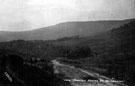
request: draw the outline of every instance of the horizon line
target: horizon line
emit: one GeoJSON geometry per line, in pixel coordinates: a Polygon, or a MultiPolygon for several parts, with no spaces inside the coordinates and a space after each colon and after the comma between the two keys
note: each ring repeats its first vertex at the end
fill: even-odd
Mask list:
{"type": "Polygon", "coordinates": [[[67,21],[54,24],[43,27],[35,28],[36,29],[32,28],[34,29],[24,30],[0,30],[0,32],[24,32],[36,30],[49,27],[61,24],[66,23],[72,23],[79,22],[77,23],[82,22],[99,22],[112,21],[121,21],[130,20],[134,20],[135,18],[134,16],[134,18],[130,18],[120,19],[103,19],[99,20],[101,19],[97,20],[86,21],[88,20],[84,21],[86,20],[76,21],[72,20],[74,21],[67,21]]]}

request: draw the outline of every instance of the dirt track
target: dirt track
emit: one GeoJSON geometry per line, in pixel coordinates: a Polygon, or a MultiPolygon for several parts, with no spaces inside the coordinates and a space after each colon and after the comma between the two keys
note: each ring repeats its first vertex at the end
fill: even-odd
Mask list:
{"type": "Polygon", "coordinates": [[[126,85],[119,81],[111,79],[107,77],[101,75],[97,73],[91,72],[87,72],[89,71],[78,68],[73,67],[75,66],[64,65],[66,64],[62,64],[57,60],[59,59],[56,59],[52,61],[54,65],[54,70],[55,68],[56,73],[63,73],[67,76],[71,78],[69,81],[70,81],[73,86],[126,86],[126,85]],[[87,76],[95,78],[95,80],[92,80],[90,79],[86,81],[83,79],[81,78],[84,77],[87,76]]]}

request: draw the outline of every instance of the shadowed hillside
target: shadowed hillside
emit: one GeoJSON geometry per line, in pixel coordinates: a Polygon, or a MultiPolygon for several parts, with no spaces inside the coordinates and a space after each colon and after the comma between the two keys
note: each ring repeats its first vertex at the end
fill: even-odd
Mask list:
{"type": "Polygon", "coordinates": [[[130,86],[134,86],[135,85],[134,81],[135,81],[135,44],[135,20],[133,20],[133,21],[129,23],[119,27],[120,28],[115,28],[111,30],[101,34],[91,37],[82,37],[75,39],[60,41],[53,42],[52,44],[57,45],[69,46],[82,45],[89,45],[94,55],[93,57],[90,57],[85,60],[86,59],[74,60],[63,60],[64,63],[66,63],[74,65],[77,67],[85,68],[88,69],[93,70],[100,73],[105,75],[109,77],[112,77],[118,80],[122,80],[127,84],[130,86]]]}
{"type": "Polygon", "coordinates": [[[115,77],[121,79],[126,80],[126,82],[130,85],[128,86],[133,86],[135,85],[134,80],[135,82],[135,19],[134,21],[130,23],[120,27],[120,28],[113,29],[111,32],[112,33],[112,37],[116,42],[117,43],[114,47],[109,50],[109,54],[107,61],[105,61],[105,63],[110,64],[109,69],[109,71],[112,71],[108,74],[113,75],[117,76],[115,77]]]}

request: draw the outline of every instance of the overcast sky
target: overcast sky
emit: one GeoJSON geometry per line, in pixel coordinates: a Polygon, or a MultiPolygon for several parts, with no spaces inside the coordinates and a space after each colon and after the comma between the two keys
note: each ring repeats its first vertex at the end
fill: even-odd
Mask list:
{"type": "Polygon", "coordinates": [[[0,30],[6,30],[15,31],[26,30],[35,29],[43,27],[52,25],[63,22],[72,21],[82,21],[109,20],[120,20],[132,18],[135,18],[135,0],[0,0],[0,30]]]}

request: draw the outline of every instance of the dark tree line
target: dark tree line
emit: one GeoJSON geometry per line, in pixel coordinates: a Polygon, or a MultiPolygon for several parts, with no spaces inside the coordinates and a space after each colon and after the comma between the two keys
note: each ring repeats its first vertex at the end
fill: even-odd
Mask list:
{"type": "Polygon", "coordinates": [[[17,41],[12,41],[8,42],[0,43],[0,49],[4,49],[18,52],[22,52],[22,53],[35,56],[43,58],[43,57],[46,58],[64,57],[71,58],[69,59],[85,58],[91,56],[92,56],[92,52],[89,46],[88,45],[82,46],[83,45],[67,46],[62,46],[64,45],[59,46],[47,43],[48,42],[40,41],[29,41],[19,40],[15,40],[17,41]]]}
{"type": "Polygon", "coordinates": [[[92,56],[93,54],[89,46],[85,45],[87,46],[71,46],[73,47],[69,46],[71,47],[67,46],[63,46],[59,47],[58,51],[59,49],[58,53],[59,52],[61,57],[66,57],[70,59],[74,59],[85,58],[92,56]]]}

